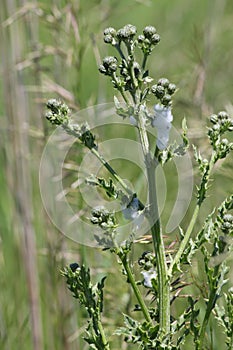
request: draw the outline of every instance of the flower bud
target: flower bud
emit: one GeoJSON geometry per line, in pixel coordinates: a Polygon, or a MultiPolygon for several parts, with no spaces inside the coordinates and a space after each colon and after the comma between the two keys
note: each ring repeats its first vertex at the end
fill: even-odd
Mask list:
{"type": "Polygon", "coordinates": [[[227,146],[229,143],[230,142],[226,139],[222,139],[221,144],[225,146],[227,146]]]}
{"type": "Polygon", "coordinates": [[[221,229],[222,229],[222,230],[225,234],[229,234],[232,233],[233,229],[233,216],[230,214],[225,214],[223,217],[223,221],[221,229]]]}
{"type": "Polygon", "coordinates": [[[113,41],[113,36],[111,35],[105,35],[104,38],[104,42],[108,44],[111,44],[113,41]]]}
{"type": "Polygon", "coordinates": [[[143,43],[145,39],[145,36],[143,35],[139,35],[138,37],[138,41],[139,43],[143,43]]]}
{"type": "Polygon", "coordinates": [[[117,31],[116,35],[118,39],[123,41],[126,40],[132,40],[137,31],[136,27],[130,24],[127,24],[127,25],[117,31]]]}
{"type": "Polygon", "coordinates": [[[161,78],[160,80],[159,78],[158,85],[162,85],[163,87],[167,88],[170,82],[169,81],[167,78],[161,78]]]}
{"type": "Polygon", "coordinates": [[[231,119],[230,124],[228,128],[228,131],[233,131],[233,120],[232,121],[231,119]]]}
{"type": "Polygon", "coordinates": [[[152,37],[156,32],[156,28],[152,26],[146,26],[143,30],[143,35],[144,33],[145,38],[151,39],[152,37]]]}
{"type": "Polygon", "coordinates": [[[215,131],[219,131],[220,129],[220,125],[219,124],[215,124],[212,129],[215,131]]]}
{"type": "Polygon", "coordinates": [[[116,31],[113,27],[109,27],[104,30],[104,35],[108,35],[115,36],[116,35],[116,31]]]}
{"type": "Polygon", "coordinates": [[[72,271],[73,272],[74,272],[79,268],[79,264],[77,263],[71,263],[69,266],[72,271]]]}
{"type": "Polygon", "coordinates": [[[151,92],[159,99],[161,99],[165,94],[165,88],[163,86],[159,85],[153,85],[151,88],[151,92]]]}
{"type": "Polygon", "coordinates": [[[213,124],[216,124],[218,121],[218,116],[216,114],[212,114],[214,115],[211,115],[210,120],[213,124]]]}
{"type": "Polygon", "coordinates": [[[151,42],[153,45],[157,45],[160,41],[160,35],[158,34],[154,34],[151,38],[151,42]]]}
{"type": "Polygon", "coordinates": [[[67,105],[59,100],[55,99],[50,99],[49,101],[48,99],[47,106],[48,110],[45,115],[45,116],[52,124],[59,125],[67,125],[69,122],[69,118],[70,110],[67,105]]]}
{"type": "Polygon", "coordinates": [[[107,75],[107,72],[104,66],[102,64],[100,65],[99,66],[99,72],[103,74],[107,75]]]}
{"type": "Polygon", "coordinates": [[[176,85],[172,83],[169,83],[168,87],[167,88],[168,93],[171,95],[175,93],[176,89],[176,85]]]}
{"type": "Polygon", "coordinates": [[[162,99],[161,101],[164,106],[169,106],[167,105],[171,104],[171,95],[167,94],[165,94],[162,99]]]}
{"type": "Polygon", "coordinates": [[[223,220],[226,221],[233,223],[233,215],[229,214],[225,214],[223,217],[223,220]]]}
{"type": "Polygon", "coordinates": [[[229,114],[228,116],[227,112],[223,111],[221,111],[218,113],[218,117],[220,120],[224,120],[225,118],[225,120],[229,118],[229,114]]]}
{"type": "Polygon", "coordinates": [[[118,66],[117,63],[117,58],[112,56],[108,56],[103,59],[103,65],[100,65],[99,67],[99,71],[104,74],[109,75],[111,75],[111,73],[116,71],[118,66]]]}

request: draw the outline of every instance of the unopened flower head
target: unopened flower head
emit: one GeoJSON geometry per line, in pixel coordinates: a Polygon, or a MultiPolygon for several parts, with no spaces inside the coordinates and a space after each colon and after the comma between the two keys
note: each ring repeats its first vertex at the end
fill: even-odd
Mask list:
{"type": "Polygon", "coordinates": [[[128,24],[122,28],[117,31],[117,37],[120,41],[124,41],[126,42],[132,40],[135,35],[137,31],[136,27],[134,25],[128,24]]]}
{"type": "Polygon", "coordinates": [[[53,98],[53,99],[48,100],[47,104],[47,108],[48,110],[45,115],[46,119],[48,119],[49,120],[51,124],[60,125],[65,125],[69,123],[70,117],[70,110],[67,105],[59,100],[53,98]]]}
{"type": "Polygon", "coordinates": [[[152,127],[156,127],[158,132],[157,135],[157,147],[161,150],[165,149],[167,147],[169,139],[169,135],[172,124],[173,118],[171,111],[171,107],[166,107],[162,105],[158,104],[157,103],[154,107],[155,113],[151,121],[151,123],[152,127]]]}

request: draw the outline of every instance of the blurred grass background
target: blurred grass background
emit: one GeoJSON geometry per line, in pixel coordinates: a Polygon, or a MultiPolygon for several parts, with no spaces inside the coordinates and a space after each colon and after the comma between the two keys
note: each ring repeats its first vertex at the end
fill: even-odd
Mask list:
{"type": "MultiPolygon", "coordinates": [[[[156,79],[164,75],[179,86],[174,105],[174,124],[179,130],[181,121],[186,116],[191,140],[200,146],[202,152],[209,154],[205,136],[206,118],[213,112],[225,109],[232,113],[233,79],[233,2],[229,0],[178,0],[174,1],[166,0],[125,1],[105,0],[82,1],[50,0],[46,1],[2,0],[0,15],[1,22],[0,37],[1,63],[0,100],[0,288],[0,349],[20,349],[89,349],[82,339],[86,316],[68,292],[59,271],[67,262],[82,261],[90,266],[96,279],[108,274],[105,295],[106,311],[104,321],[109,327],[109,333],[122,322],[121,313],[132,309],[131,295],[127,286],[122,285],[115,259],[109,254],[73,243],[56,230],[45,213],[41,200],[38,179],[38,171],[43,148],[52,129],[43,118],[45,102],[52,97],[61,97],[76,111],[95,104],[112,101],[113,91],[108,80],[98,74],[97,64],[102,56],[112,52],[102,41],[102,30],[109,25],[118,28],[128,23],[135,24],[140,32],[145,25],[154,25],[161,36],[161,42],[149,60],[150,74],[156,79]]],[[[198,224],[202,223],[207,213],[226,196],[232,192],[232,156],[216,168],[210,197],[205,205],[198,224]]],[[[220,329],[214,323],[212,327],[214,336],[212,349],[223,349],[220,329]]],[[[121,339],[111,336],[112,349],[134,349],[121,343],[121,339]]],[[[169,173],[172,192],[172,167],[167,176],[169,187],[169,173]]],[[[138,246],[135,250],[135,256],[143,250],[138,246]]],[[[186,228],[190,213],[182,224],[186,228]]],[[[187,344],[185,349],[193,349],[192,344],[187,344]]]]}

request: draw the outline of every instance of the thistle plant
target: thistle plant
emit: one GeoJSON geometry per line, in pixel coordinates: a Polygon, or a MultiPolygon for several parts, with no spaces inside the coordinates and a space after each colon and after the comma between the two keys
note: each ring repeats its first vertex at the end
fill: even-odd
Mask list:
{"type": "MultiPolygon", "coordinates": [[[[213,168],[218,161],[226,158],[233,149],[233,143],[228,140],[229,133],[233,131],[233,121],[227,113],[222,111],[210,117],[206,136],[211,150],[210,158],[205,158],[195,146],[193,146],[195,160],[199,169],[200,181],[195,194],[196,204],[187,228],[177,227],[178,240],[168,247],[166,245],[159,213],[155,173],[158,166],[162,166],[176,157],[182,157],[189,149],[186,121],[182,123],[182,142],[169,144],[169,136],[173,119],[173,107],[172,100],[177,89],[175,84],[163,77],[158,77],[156,83],[150,75],[147,66],[148,59],[161,40],[154,26],[146,26],[138,36],[136,26],[129,24],[118,30],[111,27],[104,30],[104,42],[115,49],[116,56],[106,56],[99,67],[99,72],[109,78],[116,92],[114,99],[116,118],[122,118],[130,123],[131,127],[136,129],[143,154],[148,184],[148,203],[144,203],[105,159],[98,149],[97,138],[85,120],[82,124],[75,124],[72,120],[72,113],[66,104],[55,99],[48,100],[46,118],[53,124],[58,125],[85,147],[96,157],[109,173],[110,178],[102,178],[92,175],[85,180],[87,184],[101,189],[110,200],[116,200],[120,202],[124,219],[134,222],[133,230],[121,244],[117,239],[119,221],[117,213],[101,206],[92,209],[89,218],[94,230],[98,227],[103,233],[94,235],[96,242],[106,250],[116,255],[123,274],[131,286],[137,302],[135,306],[138,316],[124,315],[124,326],[117,329],[114,334],[124,336],[125,342],[134,344],[139,349],[184,349],[187,338],[192,338],[195,350],[211,349],[207,330],[210,320],[220,325],[225,331],[225,341],[228,350],[233,348],[233,304],[232,289],[227,285],[229,268],[228,261],[233,245],[233,195],[226,198],[218,208],[214,208],[209,214],[200,230],[196,228],[197,219],[201,214],[202,205],[208,195],[213,168]],[[182,312],[177,316],[172,313],[173,307],[179,299],[181,291],[187,286],[183,278],[184,274],[191,274],[192,263],[196,254],[202,258],[206,276],[200,289],[200,296],[186,294],[186,302],[182,312]],[[130,262],[132,247],[138,242],[137,235],[144,220],[148,223],[152,244],[138,259],[138,266],[143,277],[142,281],[138,281],[130,262]],[[149,136],[149,127],[157,130],[156,145],[151,142],[149,136]],[[147,302],[146,293],[151,297],[151,304],[147,302]],[[204,312],[200,313],[202,307],[204,302],[204,312]]],[[[101,318],[104,308],[104,279],[93,285],[89,268],[73,262],[62,271],[71,292],[87,310],[89,319],[85,339],[90,345],[90,349],[110,349],[110,344],[106,337],[101,318]]]]}

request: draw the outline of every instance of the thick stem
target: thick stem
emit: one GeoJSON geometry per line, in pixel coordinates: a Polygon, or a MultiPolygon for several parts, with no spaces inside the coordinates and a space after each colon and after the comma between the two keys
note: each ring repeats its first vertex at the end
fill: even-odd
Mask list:
{"type": "Polygon", "coordinates": [[[148,180],[149,202],[149,214],[151,225],[151,229],[153,242],[156,258],[156,264],[158,276],[159,300],[159,312],[160,334],[168,334],[170,330],[170,286],[167,271],[167,267],[165,251],[162,234],[159,217],[158,209],[156,188],[155,177],[156,162],[151,156],[149,147],[149,143],[145,126],[143,116],[140,112],[139,119],[138,128],[143,152],[146,166],[148,180]]]}
{"type": "Polygon", "coordinates": [[[158,277],[159,299],[159,311],[160,333],[163,334],[168,334],[170,330],[170,286],[168,278],[165,250],[160,222],[159,217],[157,201],[157,197],[155,179],[155,168],[156,167],[152,166],[147,168],[148,183],[149,191],[149,195],[150,215],[152,227],[151,228],[153,243],[156,256],[156,262],[158,277]]]}

